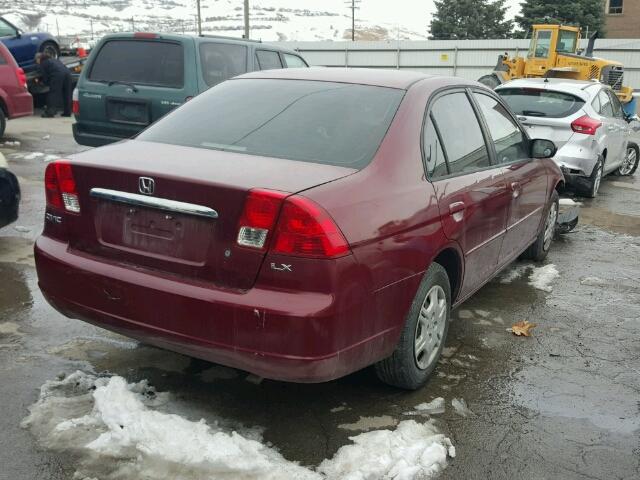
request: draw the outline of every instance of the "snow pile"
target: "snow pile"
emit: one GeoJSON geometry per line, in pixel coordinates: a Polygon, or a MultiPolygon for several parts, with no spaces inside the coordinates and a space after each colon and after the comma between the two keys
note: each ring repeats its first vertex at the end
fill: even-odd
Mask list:
{"type": "Polygon", "coordinates": [[[457,414],[463,417],[471,417],[476,415],[469,409],[465,400],[461,398],[454,398],[451,402],[452,407],[457,414]]]}
{"type": "Polygon", "coordinates": [[[438,397],[430,402],[421,403],[413,408],[418,411],[422,413],[433,414],[439,414],[445,412],[445,401],[443,397],[438,397]]]}
{"type": "Polygon", "coordinates": [[[559,277],[559,273],[554,264],[550,264],[539,268],[535,268],[531,274],[529,280],[529,284],[537,289],[548,292],[551,292],[553,289],[551,285],[556,278],[559,277]]]}
{"type": "Polygon", "coordinates": [[[395,430],[378,430],[351,437],[353,444],[341,447],[332,459],[323,461],[316,471],[287,460],[274,449],[264,445],[258,435],[243,435],[235,431],[225,431],[216,424],[208,425],[204,420],[192,421],[172,413],[168,413],[170,396],[166,393],[158,393],[144,381],[129,385],[121,376],[98,377],[80,372],[76,372],[63,380],[46,382],[41,388],[39,400],[30,407],[30,414],[23,422],[23,427],[30,429],[47,448],[66,451],[78,455],[80,462],[74,478],[96,477],[105,480],[144,478],[148,480],[242,479],[376,479],[380,478],[399,479],[427,478],[445,468],[448,456],[455,457],[455,450],[448,438],[438,432],[431,423],[422,424],[412,421],[402,421],[395,430]]]}
{"type": "Polygon", "coordinates": [[[514,264],[512,267],[500,275],[500,283],[505,284],[511,283],[516,280],[522,277],[525,273],[528,270],[529,266],[525,264],[514,264]]]}

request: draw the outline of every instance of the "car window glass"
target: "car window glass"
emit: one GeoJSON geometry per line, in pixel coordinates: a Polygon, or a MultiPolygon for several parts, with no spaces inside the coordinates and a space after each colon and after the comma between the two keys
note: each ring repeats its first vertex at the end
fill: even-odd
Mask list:
{"type": "Polygon", "coordinates": [[[474,96],[486,121],[490,134],[495,146],[498,163],[509,163],[522,160],[529,158],[528,142],[525,136],[508,112],[498,101],[485,94],[474,93],[474,96]]]}
{"type": "Polygon", "coordinates": [[[140,140],[261,156],[273,157],[356,168],[361,168],[370,162],[387,132],[405,92],[401,89],[317,81],[262,79],[236,79],[221,83],[199,95],[153,125],[136,138],[140,140]]]}
{"type": "Polygon", "coordinates": [[[434,179],[448,174],[446,162],[440,139],[434,126],[434,122],[428,117],[426,126],[424,130],[424,152],[426,163],[428,177],[434,179]]]}
{"type": "Polygon", "coordinates": [[[289,54],[285,54],[287,53],[283,54],[283,55],[286,65],[287,68],[304,68],[308,66],[304,60],[298,56],[297,55],[289,54]]]}
{"type": "Polygon", "coordinates": [[[585,102],[580,98],[568,93],[556,91],[533,88],[514,87],[507,87],[496,90],[515,114],[518,115],[554,118],[560,118],[569,116],[575,113],[583,107],[585,102]]]}
{"type": "Polygon", "coordinates": [[[247,47],[243,45],[219,43],[202,43],[199,48],[203,77],[208,86],[213,86],[223,81],[246,72],[247,54],[247,47]]]}
{"type": "Polygon", "coordinates": [[[597,94],[592,101],[591,103],[592,107],[597,113],[601,113],[601,106],[600,102],[599,97],[597,94]]]}
{"type": "Polygon", "coordinates": [[[279,55],[277,52],[261,50],[256,50],[256,56],[260,70],[280,69],[282,66],[279,55]]]}
{"type": "Polygon", "coordinates": [[[175,88],[182,88],[184,84],[184,59],[183,48],[182,44],[159,41],[133,40],[109,40],[100,48],[92,65],[88,78],[92,81],[110,82],[115,81],[131,83],[137,85],[145,85],[175,88]]]}
{"type": "Polygon", "coordinates": [[[537,39],[535,45],[534,58],[547,58],[549,54],[550,48],[551,43],[552,31],[548,30],[540,30],[537,34],[537,39]]]}
{"type": "Polygon", "coordinates": [[[613,115],[617,118],[624,118],[624,116],[622,106],[619,100],[615,94],[611,91],[607,91],[607,95],[608,94],[610,98],[613,111],[613,115]]]}
{"type": "Polygon", "coordinates": [[[610,117],[614,117],[613,108],[611,104],[611,100],[607,94],[605,90],[601,90],[598,96],[600,101],[601,107],[600,112],[603,116],[610,117]]]}
{"type": "Polygon", "coordinates": [[[16,35],[16,30],[0,18],[0,37],[12,36],[10,37],[12,37],[16,35]]]}
{"type": "Polygon", "coordinates": [[[490,165],[488,152],[484,140],[481,129],[474,111],[465,93],[460,92],[446,95],[437,99],[432,106],[432,117],[436,127],[441,136],[444,152],[448,161],[449,173],[452,174],[476,170],[490,165]]]}

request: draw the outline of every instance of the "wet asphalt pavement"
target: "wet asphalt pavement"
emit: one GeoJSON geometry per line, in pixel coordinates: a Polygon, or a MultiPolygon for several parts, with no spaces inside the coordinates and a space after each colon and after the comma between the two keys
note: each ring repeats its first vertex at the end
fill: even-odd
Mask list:
{"type": "Polygon", "coordinates": [[[534,266],[519,262],[489,284],[454,313],[445,356],[431,381],[420,391],[408,393],[381,385],[369,369],[327,384],[300,385],[269,381],[247,381],[247,374],[139,344],[82,322],[65,318],[50,307],[38,291],[31,244],[42,228],[44,203],[43,176],[46,160],[81,150],[71,137],[71,120],[33,118],[9,122],[5,141],[20,140],[20,147],[0,147],[21,184],[23,193],[20,219],[0,232],[0,480],[73,479],[78,452],[46,450],[19,424],[38,395],[38,389],[45,381],[75,370],[116,373],[131,382],[146,379],[160,391],[171,391],[184,416],[222,422],[234,427],[262,427],[264,440],[271,443],[287,458],[312,467],[331,455],[352,436],[370,428],[393,427],[398,421],[427,417],[415,415],[414,406],[438,397],[446,398],[446,413],[434,416],[441,431],[450,437],[458,452],[440,478],[451,479],[640,479],[640,173],[636,178],[606,177],[598,198],[584,203],[579,227],[556,241],[546,262],[560,271],[549,292],[536,289],[528,283],[534,266]],[[505,330],[520,319],[538,323],[531,338],[516,337],[505,330]],[[465,399],[470,411],[463,417],[450,406],[453,398],[465,399]]]}

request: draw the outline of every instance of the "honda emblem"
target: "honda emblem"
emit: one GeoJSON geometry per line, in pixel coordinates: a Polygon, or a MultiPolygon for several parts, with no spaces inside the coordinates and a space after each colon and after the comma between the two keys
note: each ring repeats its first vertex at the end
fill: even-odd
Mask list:
{"type": "Polygon", "coordinates": [[[153,178],[147,177],[139,177],[139,189],[140,193],[147,195],[153,195],[155,188],[155,182],[153,178]]]}

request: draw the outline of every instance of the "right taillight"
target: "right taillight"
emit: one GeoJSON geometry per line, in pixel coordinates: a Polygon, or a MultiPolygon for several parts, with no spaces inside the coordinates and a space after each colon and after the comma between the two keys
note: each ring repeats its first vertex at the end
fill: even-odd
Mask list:
{"type": "Polygon", "coordinates": [[[326,211],[310,199],[282,192],[266,190],[252,190],[248,194],[240,221],[237,242],[241,246],[265,250],[270,243],[272,252],[285,255],[318,258],[332,258],[342,256],[350,252],[349,246],[344,236],[334,221],[326,211]]]}
{"type": "Polygon", "coordinates": [[[48,164],[45,173],[45,189],[47,206],[57,209],[63,209],[69,212],[76,213],[80,212],[79,198],[76,185],[73,174],[71,164],[66,160],[58,160],[48,164]]]}
{"type": "Polygon", "coordinates": [[[595,135],[596,131],[602,124],[601,122],[586,115],[585,115],[571,122],[571,127],[574,132],[589,135],[595,135]]]}
{"type": "Polygon", "coordinates": [[[16,75],[18,82],[20,86],[27,90],[27,78],[25,73],[23,69],[21,68],[17,68],[16,71],[16,75]]]}
{"type": "Polygon", "coordinates": [[[73,92],[72,97],[72,111],[74,115],[79,115],[80,111],[79,96],[79,94],[77,87],[73,92]]]}

